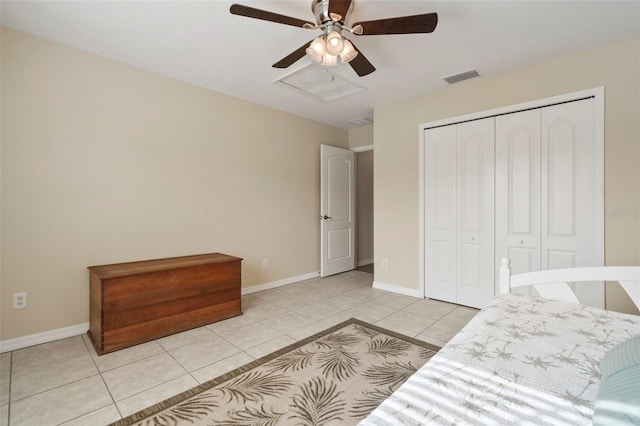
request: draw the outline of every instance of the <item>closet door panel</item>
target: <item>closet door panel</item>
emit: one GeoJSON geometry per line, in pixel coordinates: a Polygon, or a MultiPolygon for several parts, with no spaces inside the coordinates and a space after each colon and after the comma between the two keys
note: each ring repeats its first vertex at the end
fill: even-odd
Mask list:
{"type": "MultiPolygon", "coordinates": [[[[584,266],[598,266],[603,264],[602,251],[596,240],[596,214],[598,207],[597,197],[599,185],[596,181],[594,115],[594,99],[587,99],[548,107],[542,109],[541,153],[542,157],[541,184],[542,233],[541,248],[542,252],[541,265],[542,269],[551,269],[584,266]]],[[[602,283],[582,283],[573,287],[581,303],[604,308],[604,292],[602,283]]]]}
{"type": "MultiPolygon", "coordinates": [[[[522,247],[513,245],[502,250],[502,253],[506,253],[506,257],[510,258],[510,265],[513,274],[539,270],[539,251],[531,247],[522,247]]],[[[520,289],[515,289],[514,292],[520,291],[520,289]]]]}
{"type": "Polygon", "coordinates": [[[578,252],[574,250],[547,249],[543,258],[543,264],[547,265],[543,269],[559,269],[575,267],[578,262],[578,252]]]}
{"type": "Polygon", "coordinates": [[[457,125],[457,253],[458,303],[476,307],[482,307],[495,295],[494,276],[494,118],[466,122],[457,125]]]}
{"type": "Polygon", "coordinates": [[[509,256],[513,273],[519,273],[540,270],[540,126],[541,114],[540,110],[530,110],[496,117],[496,160],[495,213],[496,226],[495,241],[496,247],[494,268],[499,268],[499,259],[509,256]]]}
{"type": "Polygon", "coordinates": [[[456,131],[455,126],[449,126],[425,130],[425,222],[425,296],[442,300],[453,302],[457,301],[456,276],[456,131]]]}

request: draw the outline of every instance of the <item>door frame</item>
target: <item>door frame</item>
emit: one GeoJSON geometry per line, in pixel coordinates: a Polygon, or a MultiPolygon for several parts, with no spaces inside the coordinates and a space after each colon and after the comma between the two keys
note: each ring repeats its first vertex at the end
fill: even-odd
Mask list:
{"type": "Polygon", "coordinates": [[[418,196],[419,224],[418,295],[425,298],[425,264],[424,260],[425,252],[425,181],[426,177],[425,162],[425,141],[424,134],[426,129],[450,125],[468,121],[483,119],[488,117],[502,115],[564,103],[594,97],[595,107],[594,137],[595,149],[595,161],[596,165],[595,174],[597,185],[596,201],[599,207],[596,216],[597,229],[594,230],[597,245],[600,247],[600,256],[604,266],[604,130],[604,118],[605,90],[604,86],[565,94],[496,108],[419,124],[419,192],[418,196]]]}
{"type": "MultiPolygon", "coordinates": [[[[374,151],[374,145],[364,145],[361,146],[350,148],[350,150],[356,153],[356,166],[358,162],[357,159],[359,153],[370,151],[374,151]]],[[[356,220],[356,232],[355,238],[356,244],[356,269],[361,266],[359,263],[358,255],[359,251],[358,242],[359,235],[358,228],[358,224],[356,220]]],[[[374,245],[373,263],[375,266],[375,225],[373,230],[372,241],[374,245]]],[[[358,215],[358,193],[359,189],[358,185],[356,185],[356,219],[358,215]]],[[[356,168],[356,183],[357,181],[357,174],[358,172],[356,168]]],[[[375,167],[373,179],[375,180],[375,167]]],[[[375,186],[374,191],[375,193],[375,186]]]]}

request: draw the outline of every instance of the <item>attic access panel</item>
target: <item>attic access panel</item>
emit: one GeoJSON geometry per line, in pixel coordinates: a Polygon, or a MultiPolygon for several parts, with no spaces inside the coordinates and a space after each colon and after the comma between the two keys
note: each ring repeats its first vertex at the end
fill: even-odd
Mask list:
{"type": "Polygon", "coordinates": [[[309,64],[275,81],[277,83],[294,89],[305,94],[312,96],[325,102],[333,101],[366,90],[365,88],[357,85],[337,75],[332,73],[325,68],[317,66],[313,64],[309,64]]]}

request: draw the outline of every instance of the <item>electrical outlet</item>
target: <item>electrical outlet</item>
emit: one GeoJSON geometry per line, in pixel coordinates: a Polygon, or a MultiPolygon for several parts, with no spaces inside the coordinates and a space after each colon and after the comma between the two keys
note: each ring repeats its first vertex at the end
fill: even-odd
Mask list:
{"type": "Polygon", "coordinates": [[[386,270],[387,268],[388,270],[388,261],[387,259],[383,259],[382,262],[382,268],[386,270]]]}
{"type": "Polygon", "coordinates": [[[262,262],[262,266],[264,270],[265,268],[265,270],[269,268],[269,260],[267,259],[263,259],[262,262]]]}
{"type": "Polygon", "coordinates": [[[23,309],[27,307],[27,294],[26,292],[23,292],[19,293],[14,293],[13,296],[13,309],[23,309]]]}

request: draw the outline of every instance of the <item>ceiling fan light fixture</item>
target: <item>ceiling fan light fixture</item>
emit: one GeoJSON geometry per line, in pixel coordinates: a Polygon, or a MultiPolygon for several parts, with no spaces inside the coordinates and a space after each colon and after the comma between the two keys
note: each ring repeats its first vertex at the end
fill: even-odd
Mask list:
{"type": "Polygon", "coordinates": [[[325,42],[322,37],[318,37],[311,42],[309,46],[306,50],[307,55],[315,62],[321,62],[326,52],[325,49],[325,42]]]}
{"type": "Polygon", "coordinates": [[[323,58],[322,61],[322,65],[325,66],[337,66],[338,64],[338,56],[329,54],[330,53],[326,53],[323,58]]]}
{"type": "Polygon", "coordinates": [[[326,37],[326,52],[334,56],[337,56],[341,54],[345,46],[344,41],[340,33],[336,31],[330,31],[326,37]]]}
{"type": "Polygon", "coordinates": [[[354,59],[358,54],[353,45],[349,40],[345,39],[344,40],[344,48],[341,54],[340,53],[340,58],[342,63],[347,63],[354,59]]]}

